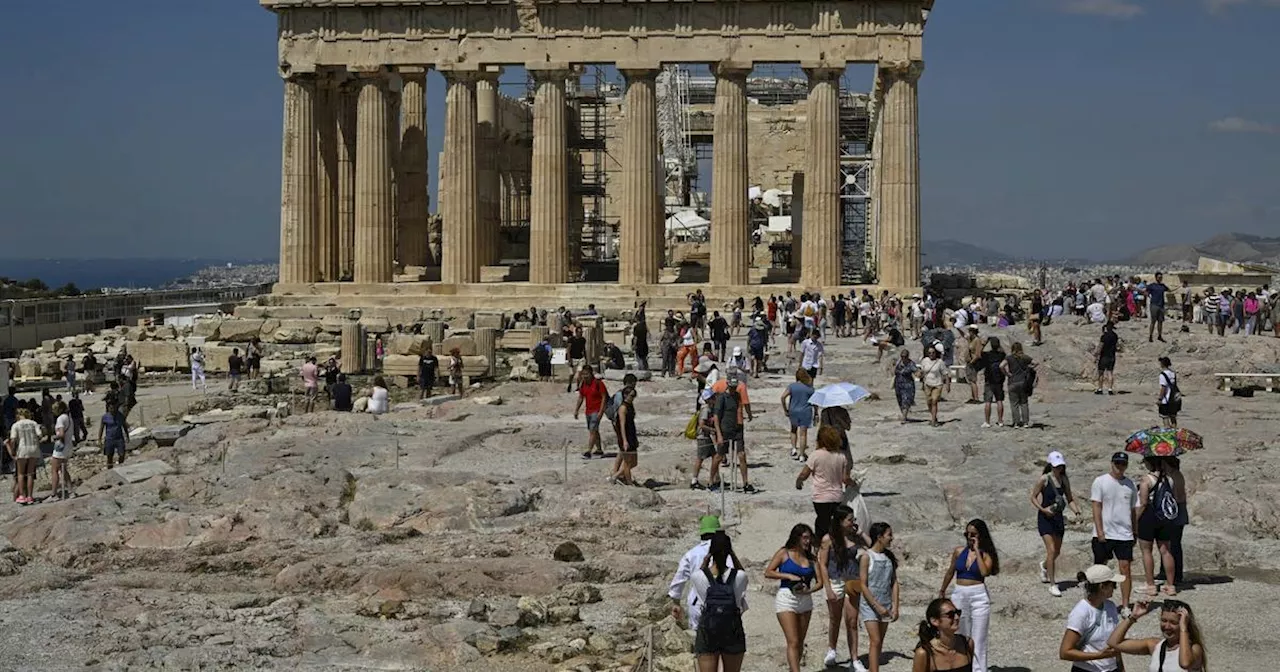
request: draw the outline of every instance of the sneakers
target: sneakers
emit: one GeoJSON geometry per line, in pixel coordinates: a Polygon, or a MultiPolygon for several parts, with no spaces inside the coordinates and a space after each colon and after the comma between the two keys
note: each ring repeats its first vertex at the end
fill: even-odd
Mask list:
{"type": "Polygon", "coordinates": [[[828,649],[824,658],[824,666],[830,668],[836,665],[838,655],[835,649],[828,649]]]}
{"type": "Polygon", "coordinates": [[[1047,570],[1044,562],[1042,560],[1039,564],[1040,578],[1041,583],[1050,583],[1047,575],[1047,570]]]}
{"type": "Polygon", "coordinates": [[[749,484],[744,485],[742,489],[743,492],[748,494],[757,492],[756,488],[752,484],[748,483],[749,484]]]}
{"type": "Polygon", "coordinates": [[[1049,588],[1049,592],[1052,596],[1061,598],[1062,594],[1056,583],[1049,588]]]}
{"type": "Polygon", "coordinates": [[[983,422],[981,426],[983,428],[990,428],[992,425],[988,422],[983,422]]]}
{"type": "Polygon", "coordinates": [[[1108,395],[1114,395],[1115,393],[1116,392],[1112,389],[1108,389],[1106,393],[1108,395]]]}
{"type": "Polygon", "coordinates": [[[868,672],[867,668],[858,660],[855,659],[852,664],[850,669],[854,672],[868,672]]]}
{"type": "Polygon", "coordinates": [[[800,460],[800,455],[796,448],[792,447],[790,454],[790,458],[793,460],[800,460]]]}
{"type": "Polygon", "coordinates": [[[689,488],[692,490],[700,490],[705,489],[697,479],[693,479],[690,484],[689,488]]]}
{"type": "Polygon", "coordinates": [[[707,491],[712,492],[719,492],[721,489],[721,483],[717,482],[718,483],[712,483],[706,486],[707,491]]]}
{"type": "Polygon", "coordinates": [[[1103,395],[1104,393],[1103,389],[1099,388],[1096,388],[1094,392],[1095,395],[1103,395]]]}

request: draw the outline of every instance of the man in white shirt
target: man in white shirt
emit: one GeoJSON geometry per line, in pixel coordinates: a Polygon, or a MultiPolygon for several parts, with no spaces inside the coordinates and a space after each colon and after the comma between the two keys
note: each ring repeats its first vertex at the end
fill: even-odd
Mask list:
{"type": "Polygon", "coordinates": [[[822,367],[824,354],[824,349],[821,339],[821,332],[814,329],[801,345],[801,368],[805,369],[815,380],[822,367]]]}
{"type": "Polygon", "coordinates": [[[1121,606],[1123,610],[1128,610],[1132,585],[1130,577],[1130,564],[1132,560],[1137,514],[1140,504],[1136,484],[1125,475],[1129,460],[1127,452],[1120,451],[1113,454],[1109,473],[1098,476],[1092,483],[1091,491],[1092,515],[1094,523],[1094,536],[1092,543],[1094,564],[1105,565],[1112,558],[1116,559],[1118,572],[1126,577],[1121,584],[1121,606]]]}
{"type": "MultiPolygon", "coordinates": [[[[710,539],[721,529],[719,516],[705,515],[700,518],[699,525],[700,542],[692,548],[682,557],[675,575],[669,585],[668,596],[672,601],[672,615],[677,621],[681,619],[680,599],[685,592],[686,584],[700,571],[710,548],[710,539]]],[[[690,629],[696,630],[701,612],[701,606],[693,590],[689,590],[685,599],[688,624],[690,629]]]]}

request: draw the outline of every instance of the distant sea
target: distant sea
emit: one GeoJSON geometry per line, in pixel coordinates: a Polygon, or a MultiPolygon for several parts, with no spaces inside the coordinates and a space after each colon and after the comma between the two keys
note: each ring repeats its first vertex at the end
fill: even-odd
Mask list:
{"type": "Polygon", "coordinates": [[[276,259],[266,260],[205,258],[174,259],[0,259],[0,275],[16,280],[39,279],[53,289],[72,282],[82,290],[110,287],[138,288],[155,287],[183,278],[210,266],[274,263],[276,259]]]}

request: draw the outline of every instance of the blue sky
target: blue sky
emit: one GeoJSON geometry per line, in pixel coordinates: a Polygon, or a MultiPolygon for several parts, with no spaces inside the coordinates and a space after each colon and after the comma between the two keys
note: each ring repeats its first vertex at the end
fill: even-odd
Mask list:
{"type": "MultiPolygon", "coordinates": [[[[1280,236],[1280,0],[937,0],[926,34],[926,69],[920,92],[924,237],[952,238],[1020,255],[1112,257],[1165,242],[1195,242],[1225,230],[1280,236]]],[[[0,110],[0,232],[0,256],[271,257],[278,251],[281,85],[275,70],[275,18],[251,0],[127,0],[116,2],[9,0],[0,25],[0,90],[6,92],[0,110]]],[[[442,81],[433,74],[428,83],[428,120],[432,157],[439,149],[443,102],[442,81]]],[[[851,71],[869,88],[866,69],[851,71]]]]}

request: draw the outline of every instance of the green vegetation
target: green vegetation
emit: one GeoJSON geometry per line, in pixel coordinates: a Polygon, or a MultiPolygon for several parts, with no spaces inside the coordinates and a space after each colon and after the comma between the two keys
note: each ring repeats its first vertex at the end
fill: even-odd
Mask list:
{"type": "Polygon", "coordinates": [[[85,293],[77,287],[75,283],[69,283],[53,290],[43,281],[37,278],[18,280],[0,276],[0,299],[25,299],[79,296],[85,293]]]}

